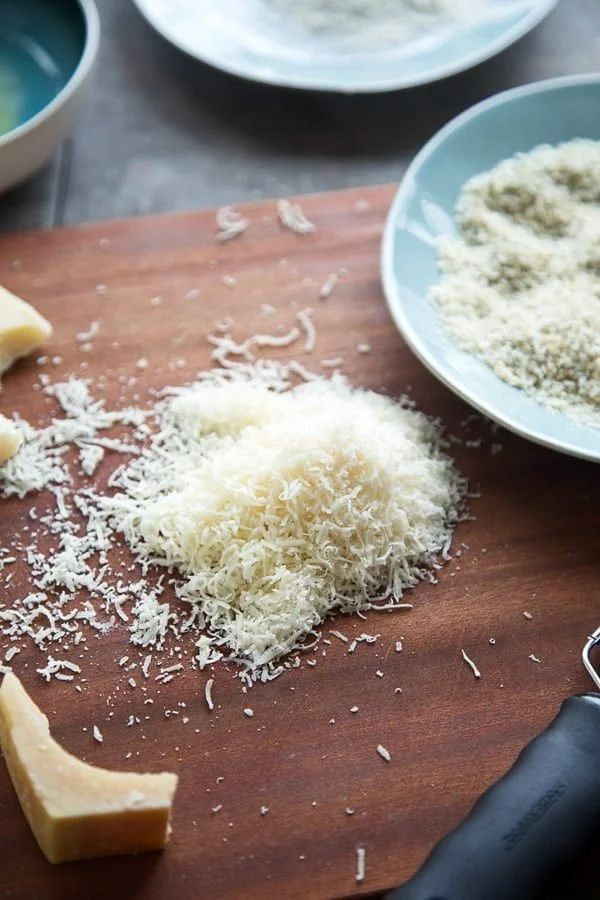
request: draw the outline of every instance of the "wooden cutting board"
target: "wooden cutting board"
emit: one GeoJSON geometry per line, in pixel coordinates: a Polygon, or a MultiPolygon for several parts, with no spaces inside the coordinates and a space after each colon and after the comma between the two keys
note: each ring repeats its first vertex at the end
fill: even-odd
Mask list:
{"type": "MultiPolygon", "coordinates": [[[[46,658],[38,651],[24,650],[12,664],[50,718],[55,736],[71,751],[102,767],[176,770],[182,776],[168,852],[50,868],[41,857],[23,819],[4,768],[0,768],[0,896],[15,900],[123,897],[150,900],[206,898],[329,898],[382,891],[410,877],[433,843],[458,822],[482,790],[505,771],[523,745],[552,719],[565,695],[591,688],[580,663],[581,643],[600,622],[598,583],[598,513],[600,467],[553,453],[469,417],[471,411],[423,369],[395,331],[379,288],[378,249],[392,188],[382,187],[305,198],[302,205],[319,230],[302,237],[278,227],[272,202],[247,206],[251,228],[241,239],[218,245],[213,212],[181,214],[0,238],[0,282],[31,301],[55,324],[56,334],[45,353],[62,357],[61,366],[40,368],[34,360],[24,361],[6,377],[0,407],[36,422],[52,413],[47,398],[31,388],[43,370],[56,379],[75,372],[103,382],[98,392],[110,405],[148,397],[148,389],[189,381],[210,362],[206,335],[216,321],[232,315],[239,338],[261,328],[292,324],[297,308],[312,306],[319,337],[313,355],[290,354],[319,371],[321,359],[344,356],[344,370],[355,384],[399,395],[408,389],[422,410],[441,419],[464,442],[451,446],[458,466],[471,480],[473,519],[458,527],[455,546],[463,552],[440,573],[437,586],[424,584],[410,594],[413,610],[334,621],[349,638],[364,632],[381,634],[376,645],[360,644],[355,654],[335,637],[316,654],[317,666],[305,666],[245,695],[231,671],[215,667],[216,710],[210,715],[203,698],[206,675],[190,669],[165,687],[149,680],[146,692],[130,687],[120,657],[139,658],[122,627],[101,640],[90,639],[82,659],[82,694],[66,683],[45,684],[35,672],[46,658]],[[328,301],[318,300],[319,287],[331,272],[347,269],[328,301]],[[95,319],[101,330],[87,353],[75,339],[95,319]],[[365,883],[355,882],[356,847],[366,849],[365,883]],[[461,659],[463,647],[483,673],[479,681],[461,659]],[[272,319],[260,319],[261,303],[277,308],[272,319]],[[388,764],[375,751],[381,743],[393,757],[388,764]],[[104,734],[102,746],[91,738],[94,723],[104,734]],[[126,728],[129,715],[140,716],[142,724],[126,728]],[[144,373],[135,367],[141,356],[151,364],[144,373]],[[371,354],[357,353],[358,343],[370,343],[371,354]],[[238,286],[225,286],[223,276],[234,275],[238,286]]],[[[0,543],[27,526],[28,507],[37,500],[0,502],[0,543]]],[[[557,898],[592,895],[592,863],[555,894],[557,898]]],[[[22,564],[0,600],[4,605],[27,590],[27,567],[22,564]]],[[[106,478],[111,462],[105,461],[98,477],[106,478]]]]}

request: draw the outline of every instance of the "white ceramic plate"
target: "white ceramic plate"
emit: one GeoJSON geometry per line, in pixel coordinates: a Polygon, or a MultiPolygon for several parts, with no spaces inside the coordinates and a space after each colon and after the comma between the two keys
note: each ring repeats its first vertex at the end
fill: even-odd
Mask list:
{"type": "Polygon", "coordinates": [[[269,0],[133,0],[153,27],[169,41],[193,57],[233,74],[264,83],[295,88],[351,93],[388,91],[429,83],[469,68],[504,50],[532,29],[550,12],[558,0],[467,0],[471,13],[462,21],[448,22],[434,31],[416,31],[411,27],[399,33],[389,45],[356,49],[347,42],[310,36],[269,9],[269,0]]]}
{"type": "Polygon", "coordinates": [[[552,79],[501,93],[471,108],[444,127],[420,152],[407,171],[391,209],[385,231],[382,252],[382,281],[390,311],[405,340],[425,365],[454,392],[494,420],[523,437],[569,454],[600,461],[600,429],[574,420],[543,405],[498,378],[481,360],[457,348],[447,333],[428,293],[439,277],[435,244],[440,235],[456,235],[453,213],[460,190],[468,179],[518,152],[525,152],[542,143],[556,144],[579,137],[600,140],[600,74],[552,79]]]}

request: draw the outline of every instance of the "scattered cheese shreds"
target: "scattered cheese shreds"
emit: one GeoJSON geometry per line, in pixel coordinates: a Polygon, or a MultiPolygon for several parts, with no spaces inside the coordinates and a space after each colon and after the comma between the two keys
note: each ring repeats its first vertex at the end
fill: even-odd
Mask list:
{"type": "MultiPolygon", "coordinates": [[[[24,554],[31,571],[32,593],[0,612],[0,630],[11,640],[30,639],[43,651],[50,642],[77,645],[84,639],[83,626],[103,635],[120,621],[126,623],[131,643],[147,651],[141,673],[148,678],[152,650],[161,651],[169,633],[196,632],[194,664],[203,669],[226,656],[239,664],[245,684],[273,679],[293,663],[275,664],[278,659],[297,649],[309,649],[320,623],[331,613],[403,607],[402,594],[432,573],[458,519],[465,485],[443,452],[438,425],[407,406],[371,392],[352,389],[340,375],[326,380],[296,364],[246,360],[232,368],[211,370],[190,387],[167,389],[151,414],[135,409],[108,412],[103,401],[93,399],[87,382],[75,379],[43,388],[62,408],[64,416],[37,430],[21,422],[27,440],[19,454],[0,468],[0,494],[21,496],[48,488],[56,500],[56,511],[40,520],[56,537],[57,548],[47,557],[31,543],[24,554]],[[108,450],[126,457],[109,478],[109,493],[88,486],[76,489],[66,449],[76,446],[82,472],[91,476],[108,450]],[[106,555],[123,537],[143,572],[140,581],[111,579],[106,555]],[[115,426],[130,430],[130,437],[107,439],[100,432],[115,426]],[[178,604],[167,598],[165,581],[174,586],[178,604]],[[292,389],[292,374],[301,374],[308,382],[292,389]],[[83,516],[83,528],[73,520],[75,511],[83,516]]],[[[80,668],[49,656],[38,674],[47,679],[72,680],[80,668]]],[[[282,336],[257,336],[253,345],[299,338],[299,328],[282,336]]],[[[309,311],[299,321],[309,343],[314,339],[309,311]]],[[[183,667],[179,664],[156,676],[165,684],[183,667]]],[[[347,649],[351,653],[360,641],[375,642],[377,635],[362,634],[347,649]]],[[[213,710],[211,678],[206,684],[206,704],[213,710]]],[[[227,351],[245,356],[239,345],[227,351]]],[[[347,643],[342,632],[331,632],[347,643]]]]}

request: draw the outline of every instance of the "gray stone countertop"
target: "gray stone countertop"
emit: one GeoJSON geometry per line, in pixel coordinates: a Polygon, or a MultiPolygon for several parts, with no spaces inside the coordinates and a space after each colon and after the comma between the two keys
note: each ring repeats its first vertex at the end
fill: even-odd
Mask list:
{"type": "Polygon", "coordinates": [[[0,230],[16,230],[210,206],[262,198],[400,180],[408,163],[425,141],[448,120],[477,101],[505,88],[557,75],[600,70],[600,0],[563,0],[544,22],[512,48],[477,68],[433,85],[390,94],[351,97],[287,91],[246,82],[211,69],[180,54],[150,29],[130,0],[98,0],[103,38],[94,84],[74,134],[43,172],[0,200],[0,230]]]}

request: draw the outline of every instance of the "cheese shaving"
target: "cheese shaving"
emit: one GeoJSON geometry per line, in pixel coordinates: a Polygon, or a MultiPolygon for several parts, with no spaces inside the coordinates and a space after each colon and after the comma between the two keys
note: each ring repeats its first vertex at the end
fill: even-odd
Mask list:
{"type": "Polygon", "coordinates": [[[391,762],[391,755],[387,749],[383,745],[379,744],[376,749],[378,754],[387,762],[391,762]]]}
{"type": "Polygon", "coordinates": [[[325,300],[329,298],[333,292],[339,280],[339,275],[336,273],[331,273],[321,287],[319,293],[319,297],[321,300],[325,300]]]}
{"type": "Polygon", "coordinates": [[[77,336],[77,341],[81,343],[91,342],[100,332],[100,325],[98,321],[93,321],[87,331],[78,333],[77,336]]]}
{"type": "Polygon", "coordinates": [[[248,228],[250,224],[249,220],[231,206],[225,206],[218,209],[216,217],[217,225],[219,230],[216,236],[217,242],[225,242],[233,239],[244,233],[248,228]]]}
{"type": "Polygon", "coordinates": [[[212,690],[214,683],[214,678],[209,678],[205,685],[205,697],[207,705],[210,711],[214,710],[214,702],[212,696],[212,690]]]}
{"type": "Polygon", "coordinates": [[[297,319],[301,326],[306,336],[304,347],[305,352],[313,352],[316,342],[317,332],[311,317],[312,311],[311,309],[306,309],[300,311],[297,315],[297,319]]]}
{"type": "Polygon", "coordinates": [[[300,235],[305,235],[316,231],[316,227],[304,214],[301,207],[298,203],[292,203],[286,199],[282,199],[278,201],[277,208],[278,217],[282,225],[300,235]]]}
{"type": "Polygon", "coordinates": [[[358,847],[356,853],[356,859],[357,865],[355,879],[357,882],[361,882],[365,879],[366,861],[366,851],[363,847],[358,847]]]}
{"type": "Polygon", "coordinates": [[[471,669],[476,679],[478,679],[482,676],[478,668],[474,662],[466,653],[464,649],[461,649],[461,653],[462,657],[465,662],[471,669]]]}

